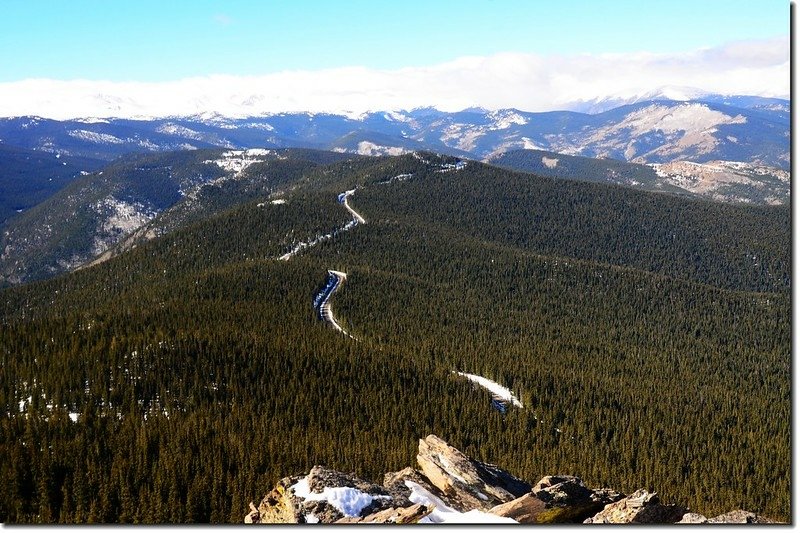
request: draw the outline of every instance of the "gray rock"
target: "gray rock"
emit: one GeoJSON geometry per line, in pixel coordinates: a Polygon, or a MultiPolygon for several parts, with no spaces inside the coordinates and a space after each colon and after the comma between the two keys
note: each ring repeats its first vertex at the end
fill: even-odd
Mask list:
{"type": "Polygon", "coordinates": [[[512,518],[521,523],[579,523],[603,509],[605,505],[621,499],[622,495],[610,489],[588,489],[581,479],[574,476],[546,476],[535,485],[530,493],[508,503],[496,506],[490,512],[498,515],[512,518]]]}
{"type": "Polygon", "coordinates": [[[751,512],[743,510],[736,510],[708,519],[709,524],[734,524],[738,523],[759,524],[764,524],[777,523],[769,519],[763,517],[751,512]]]}
{"type": "Polygon", "coordinates": [[[681,520],[676,523],[681,524],[698,524],[707,523],[708,519],[704,516],[700,514],[696,513],[685,513],[681,520]]]}
{"type": "Polygon", "coordinates": [[[421,504],[415,504],[408,507],[392,508],[387,509],[362,517],[351,517],[343,518],[335,522],[341,524],[407,524],[416,523],[433,511],[433,507],[428,506],[421,504]]]}
{"type": "Polygon", "coordinates": [[[457,510],[464,512],[474,509],[488,511],[496,505],[514,500],[530,491],[530,485],[506,472],[494,465],[478,462],[468,457],[435,435],[431,435],[420,440],[417,461],[424,476],[447,497],[447,501],[457,510]]]}
{"type": "Polygon", "coordinates": [[[585,520],[584,523],[616,524],[623,523],[656,524],[670,524],[679,521],[688,510],[677,505],[664,505],[660,503],[656,493],[649,493],[643,489],[639,489],[631,495],[623,499],[605,506],[603,510],[592,517],[585,520]]]}

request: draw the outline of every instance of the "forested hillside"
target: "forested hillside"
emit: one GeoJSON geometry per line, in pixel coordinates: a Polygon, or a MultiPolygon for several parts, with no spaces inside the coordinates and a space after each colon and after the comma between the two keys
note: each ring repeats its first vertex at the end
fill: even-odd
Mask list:
{"type": "Polygon", "coordinates": [[[402,157],[323,159],[258,195],[223,189],[206,216],[192,215],[166,233],[95,267],[0,292],[0,406],[0,456],[0,522],[239,522],[249,500],[258,501],[279,478],[320,464],[377,478],[414,461],[416,439],[434,432],[472,457],[500,464],[531,482],[553,472],[582,476],[591,486],[658,489],[665,501],[681,503],[707,515],[742,507],[775,519],[790,520],[790,359],[791,355],[790,216],[788,207],[751,208],[710,203],[598,184],[556,180],[428,154],[410,154],[402,157]],[[311,303],[330,269],[347,273],[347,280],[331,299],[338,319],[354,340],[319,322],[311,303]],[[510,388],[524,405],[502,413],[492,409],[488,392],[453,374],[453,370],[486,376],[510,388]],[[348,204],[366,220],[342,230],[353,217],[336,196],[352,189],[348,204]],[[284,261],[277,259],[298,244],[329,235],[284,261]]]}

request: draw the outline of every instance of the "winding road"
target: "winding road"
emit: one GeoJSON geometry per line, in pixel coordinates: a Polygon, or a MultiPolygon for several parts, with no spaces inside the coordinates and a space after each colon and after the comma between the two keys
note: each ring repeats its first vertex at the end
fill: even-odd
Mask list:
{"type": "Polygon", "coordinates": [[[366,224],[366,220],[348,204],[347,199],[355,193],[357,189],[352,189],[339,194],[338,197],[338,202],[344,206],[352,215],[352,220],[341,227],[328,234],[318,235],[315,238],[308,241],[303,241],[297,244],[288,252],[279,257],[278,260],[287,261],[296,254],[306,249],[325,241],[342,232],[347,231],[359,224],[366,224]]]}
{"type": "Polygon", "coordinates": [[[338,331],[354,339],[356,339],[342,328],[335,318],[332,311],[330,300],[331,297],[346,279],[346,273],[333,270],[327,270],[328,277],[325,285],[315,296],[313,302],[314,307],[320,320],[327,322],[338,331]]]}

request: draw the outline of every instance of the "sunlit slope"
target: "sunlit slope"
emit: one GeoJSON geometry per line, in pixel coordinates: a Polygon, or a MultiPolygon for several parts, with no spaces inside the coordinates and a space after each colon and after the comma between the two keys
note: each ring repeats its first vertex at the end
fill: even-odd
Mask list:
{"type": "Polygon", "coordinates": [[[312,171],[283,192],[281,204],[255,199],[184,226],[99,265],[63,277],[2,291],[2,402],[8,415],[1,419],[3,453],[15,460],[0,467],[4,484],[15,488],[0,499],[4,521],[233,521],[279,477],[322,463],[375,476],[413,462],[415,438],[434,432],[479,459],[490,459],[534,482],[549,472],[575,473],[592,485],[657,489],[665,501],[682,502],[707,515],[741,506],[775,518],[789,519],[790,309],[787,274],[778,268],[788,250],[787,210],[734,208],[599,185],[562,182],[419,154],[339,163],[312,171]],[[347,273],[347,281],[332,297],[338,322],[356,341],[318,320],[312,298],[325,284],[328,269],[347,273]],[[454,370],[483,376],[511,389],[524,406],[502,415],[490,407],[491,394],[450,373],[454,370]],[[283,261],[277,260],[298,242],[343,226],[354,217],[337,199],[339,193],[355,189],[347,204],[367,221],[283,261]],[[751,247],[772,270],[735,275],[751,247]]]}

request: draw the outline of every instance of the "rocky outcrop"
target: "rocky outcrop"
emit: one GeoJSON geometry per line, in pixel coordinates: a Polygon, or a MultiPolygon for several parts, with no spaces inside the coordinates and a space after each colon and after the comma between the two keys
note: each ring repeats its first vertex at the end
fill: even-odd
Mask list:
{"type": "Polygon", "coordinates": [[[584,523],[605,524],[624,524],[628,523],[649,524],[669,524],[678,522],[689,510],[677,505],[665,505],[661,504],[656,493],[652,493],[639,489],[631,495],[617,502],[608,505],[593,517],[586,519],[584,523]]]}
{"type": "Polygon", "coordinates": [[[289,488],[301,479],[298,475],[281,479],[272,490],[266,495],[257,508],[251,501],[250,506],[251,511],[245,518],[245,523],[255,524],[262,523],[306,523],[299,509],[300,500],[295,497],[289,488]]]}
{"type": "Polygon", "coordinates": [[[751,512],[743,510],[736,510],[711,518],[707,518],[701,514],[693,513],[686,513],[677,524],[771,524],[778,523],[771,520],[751,512]]]}
{"type": "Polygon", "coordinates": [[[684,514],[680,521],[676,522],[679,524],[700,524],[707,523],[708,519],[704,516],[700,514],[694,513],[689,512],[689,513],[684,514]]]}
{"type": "Polygon", "coordinates": [[[335,523],[342,524],[358,524],[362,523],[379,524],[406,524],[417,523],[423,518],[429,515],[433,510],[432,506],[428,506],[423,504],[415,504],[408,507],[392,508],[383,510],[363,517],[346,517],[336,521],[335,523]]]}
{"type": "Polygon", "coordinates": [[[656,494],[639,489],[628,497],[610,488],[588,488],[579,477],[564,475],[543,477],[533,486],[494,465],[475,461],[433,434],[420,440],[417,458],[418,468],[408,467],[402,470],[385,474],[382,485],[320,466],[313,467],[307,475],[286,477],[279,481],[257,506],[252,501],[244,522],[248,524],[287,523],[394,524],[427,523],[470,523],[515,522],[526,524],[560,523],[639,524],[698,523],[773,523],[751,512],[737,510],[712,518],[693,513],[678,505],[662,505],[656,494]]]}
{"type": "Polygon", "coordinates": [[[606,505],[621,500],[625,496],[612,489],[588,489],[581,479],[574,476],[546,476],[539,481],[528,494],[507,503],[496,506],[490,512],[499,516],[510,517],[520,523],[534,524],[555,523],[579,523],[603,509],[606,505]]]}
{"type": "Polygon", "coordinates": [[[431,435],[420,440],[417,460],[422,472],[432,484],[447,496],[453,507],[460,511],[465,512],[471,509],[489,510],[499,504],[511,501],[531,490],[530,485],[493,465],[482,463],[471,459],[435,435],[431,435]]]}
{"type": "Polygon", "coordinates": [[[765,524],[769,524],[778,523],[771,520],[748,511],[742,510],[736,510],[708,519],[708,523],[713,524],[765,524]]]}

